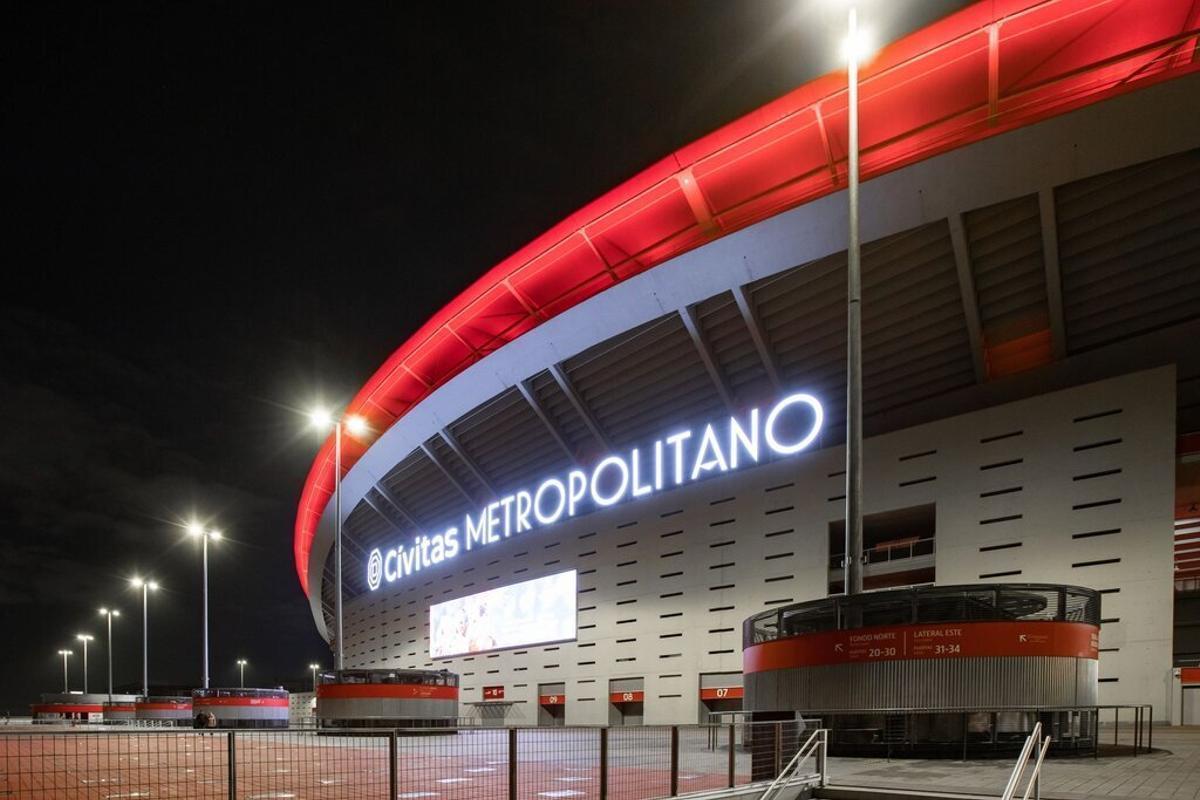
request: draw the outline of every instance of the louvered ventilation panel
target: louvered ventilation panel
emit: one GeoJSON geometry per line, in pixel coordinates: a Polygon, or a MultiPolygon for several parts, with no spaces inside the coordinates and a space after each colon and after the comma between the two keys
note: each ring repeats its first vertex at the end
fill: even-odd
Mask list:
{"type": "Polygon", "coordinates": [[[395,497],[397,501],[425,527],[434,527],[447,523],[469,508],[473,508],[433,462],[421,450],[416,450],[404,459],[379,482],[395,497]]]}
{"type": "Polygon", "coordinates": [[[679,315],[673,313],[640,327],[632,332],[609,340],[565,362],[563,368],[583,402],[615,446],[651,441],[669,427],[711,418],[721,412],[723,404],[679,315]]]}
{"type": "Polygon", "coordinates": [[[1045,267],[1038,195],[1030,195],[968,212],[964,217],[970,261],[976,289],[988,378],[995,378],[1019,372],[1050,362],[1054,358],[1045,279],[1045,267]]]}
{"type": "Polygon", "coordinates": [[[948,224],[942,221],[867,244],[863,248],[863,412],[868,417],[974,383],[974,372],[948,224]]]}
{"type": "Polygon", "coordinates": [[[440,465],[452,476],[457,485],[463,488],[476,501],[482,500],[489,495],[489,491],[482,481],[454,450],[442,435],[436,435],[426,440],[425,445],[435,457],[440,465]]]}
{"type": "Polygon", "coordinates": [[[499,493],[526,484],[532,477],[560,471],[569,465],[569,459],[519,391],[513,388],[474,409],[449,427],[464,452],[488,478],[499,493]]]}
{"type": "Polygon", "coordinates": [[[1200,150],[1193,150],[1058,187],[1055,193],[1068,349],[1077,352],[1200,317],[1200,150]]]}
{"type": "MultiPolygon", "coordinates": [[[[747,293],[757,315],[785,388],[811,391],[820,398],[825,407],[826,420],[844,419],[846,315],[845,254],[839,253],[761,280],[747,287],[747,293]]],[[[830,425],[831,442],[843,437],[843,425],[830,425]]]]}
{"type": "Polygon", "coordinates": [[[580,416],[548,370],[543,370],[530,379],[528,383],[532,394],[536,397],[544,412],[554,425],[559,433],[572,449],[577,458],[583,458],[585,454],[599,452],[600,448],[580,416]]]}
{"type": "Polygon", "coordinates": [[[769,401],[774,393],[766,371],[754,345],[748,328],[731,293],[725,292],[699,303],[695,308],[699,328],[726,384],[737,403],[744,408],[769,401]]]}
{"type": "Polygon", "coordinates": [[[381,516],[365,500],[360,502],[346,519],[343,528],[343,535],[356,543],[359,549],[367,551],[383,542],[400,534],[396,525],[386,518],[381,516]]]}

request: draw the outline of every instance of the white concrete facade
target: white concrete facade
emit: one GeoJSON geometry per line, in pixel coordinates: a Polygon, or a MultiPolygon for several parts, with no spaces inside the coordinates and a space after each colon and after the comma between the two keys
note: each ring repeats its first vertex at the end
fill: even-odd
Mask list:
{"type": "MultiPolygon", "coordinates": [[[[826,595],[829,523],[843,517],[844,450],[836,446],[698,482],[522,534],[351,601],[346,605],[346,668],[445,668],[460,674],[463,712],[482,699],[482,686],[504,685],[507,723],[536,724],[538,684],[565,683],[566,724],[604,724],[610,722],[609,680],[643,678],[645,724],[701,722],[701,675],[741,671],[741,621],[771,606],[814,599],[826,595]],[[571,568],[580,570],[576,642],[434,661],[428,658],[428,605],[571,568]]],[[[865,511],[871,513],[925,504],[936,506],[936,583],[1055,582],[1086,586],[1103,591],[1100,673],[1101,703],[1154,703],[1156,717],[1167,711],[1172,629],[1175,369],[1167,366],[1035,396],[869,438],[865,446],[865,511]]]]}

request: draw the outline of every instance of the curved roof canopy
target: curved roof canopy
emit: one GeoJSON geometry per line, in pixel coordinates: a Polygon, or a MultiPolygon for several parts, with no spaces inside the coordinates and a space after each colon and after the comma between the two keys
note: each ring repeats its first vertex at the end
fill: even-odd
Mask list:
{"type": "MultiPolygon", "coordinates": [[[[348,412],[366,417],[374,439],[453,376],[541,323],[620,282],[701,245],[846,186],[846,90],[844,74],[831,74],[820,78],[674,152],[570,216],[485,273],[402,344],[372,376],[349,404],[348,412]]],[[[1200,32],[1200,6],[1190,0],[983,0],[887,46],[860,75],[861,170],[864,180],[1016,127],[1027,125],[1122,92],[1200,69],[1196,48],[1200,32]]],[[[308,559],[316,529],[334,490],[332,436],[322,446],[304,483],[295,524],[294,557],[301,586],[309,593],[308,559]]],[[[349,470],[372,441],[344,440],[342,470],[349,470]]]]}

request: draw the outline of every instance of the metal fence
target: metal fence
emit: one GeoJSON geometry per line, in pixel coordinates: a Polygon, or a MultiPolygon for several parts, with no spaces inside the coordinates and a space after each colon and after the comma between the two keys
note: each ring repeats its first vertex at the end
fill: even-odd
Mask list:
{"type": "Polygon", "coordinates": [[[626,727],[478,728],[436,732],[404,729],[343,731],[284,730],[194,731],[185,729],[33,730],[0,732],[0,798],[51,800],[174,798],[205,800],[301,798],[316,800],[370,800],[388,798],[419,798],[541,800],[554,797],[575,800],[646,800],[773,780],[808,736],[798,724],[741,724],[626,727]]]}

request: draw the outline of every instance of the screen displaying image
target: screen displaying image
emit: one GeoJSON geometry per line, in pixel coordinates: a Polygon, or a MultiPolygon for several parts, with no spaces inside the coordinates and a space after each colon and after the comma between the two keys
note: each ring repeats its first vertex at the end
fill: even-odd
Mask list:
{"type": "Polygon", "coordinates": [[[490,590],[430,606],[430,658],[441,658],[528,645],[571,640],[576,639],[576,622],[577,573],[573,570],[490,590]]]}

